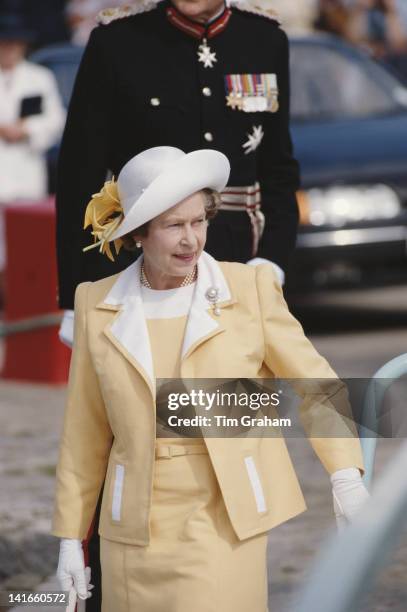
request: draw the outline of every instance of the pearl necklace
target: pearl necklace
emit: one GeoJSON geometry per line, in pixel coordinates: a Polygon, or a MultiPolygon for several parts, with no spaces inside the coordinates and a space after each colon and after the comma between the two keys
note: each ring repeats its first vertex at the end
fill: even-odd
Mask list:
{"type": "MultiPolygon", "coordinates": [[[[197,273],[197,266],[195,266],[192,272],[186,275],[179,287],[183,287],[193,283],[196,279],[197,273]]],[[[144,266],[144,261],[141,266],[140,277],[140,281],[141,285],[147,288],[152,289],[151,285],[148,280],[146,276],[144,266]]]]}

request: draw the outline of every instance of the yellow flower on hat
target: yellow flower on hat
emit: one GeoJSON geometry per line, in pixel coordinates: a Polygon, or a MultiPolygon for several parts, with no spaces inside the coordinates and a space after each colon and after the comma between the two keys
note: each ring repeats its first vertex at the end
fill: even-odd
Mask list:
{"type": "MultiPolygon", "coordinates": [[[[123,220],[124,216],[119,196],[116,182],[113,180],[106,182],[100,192],[94,194],[88,204],[85,212],[84,229],[91,225],[95,243],[83,249],[83,252],[99,246],[99,252],[106,254],[112,262],[114,259],[110,245],[110,237],[123,220]]],[[[114,241],[116,254],[118,254],[123,243],[120,237],[114,241]]]]}

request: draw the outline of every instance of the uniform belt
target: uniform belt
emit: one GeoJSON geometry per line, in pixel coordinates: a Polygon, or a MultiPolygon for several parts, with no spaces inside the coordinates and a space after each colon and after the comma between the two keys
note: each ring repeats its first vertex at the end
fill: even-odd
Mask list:
{"type": "Polygon", "coordinates": [[[170,459],[174,457],[186,455],[208,454],[207,447],[203,444],[188,445],[180,444],[161,444],[157,443],[155,451],[155,457],[160,459],[163,458],[170,459]]]}
{"type": "Polygon", "coordinates": [[[249,216],[252,227],[252,257],[256,256],[260,239],[264,230],[265,220],[264,215],[261,211],[261,195],[260,186],[257,181],[254,185],[248,186],[231,186],[224,189],[221,194],[222,203],[219,209],[227,211],[245,211],[249,216]]]}

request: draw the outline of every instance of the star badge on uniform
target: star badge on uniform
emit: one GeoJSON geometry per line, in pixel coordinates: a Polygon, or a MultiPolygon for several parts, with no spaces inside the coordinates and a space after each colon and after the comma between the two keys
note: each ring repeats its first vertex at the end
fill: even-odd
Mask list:
{"type": "Polygon", "coordinates": [[[217,62],[216,53],[211,51],[210,47],[207,44],[205,39],[198,49],[198,61],[204,64],[204,67],[207,68],[207,67],[212,68],[215,62],[217,62]]]}
{"type": "Polygon", "coordinates": [[[251,134],[247,134],[248,140],[241,146],[245,149],[245,155],[256,150],[260,144],[264,136],[264,132],[261,124],[258,126],[253,126],[253,130],[251,134]]]}
{"type": "Polygon", "coordinates": [[[243,101],[242,97],[233,92],[232,92],[226,96],[227,106],[235,110],[235,109],[242,110],[243,101]]]}

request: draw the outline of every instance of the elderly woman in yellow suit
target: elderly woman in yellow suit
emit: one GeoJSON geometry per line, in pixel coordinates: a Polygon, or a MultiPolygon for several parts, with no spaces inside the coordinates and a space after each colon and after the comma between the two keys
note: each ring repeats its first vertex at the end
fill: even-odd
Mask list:
{"type": "MultiPolygon", "coordinates": [[[[75,589],[81,599],[89,596],[81,544],[89,529],[101,488],[105,480],[100,522],[103,612],[248,612],[267,612],[266,532],[304,510],[305,503],[282,436],[220,438],[212,436],[166,438],[156,422],[157,379],[248,378],[335,379],[319,397],[317,404],[305,400],[301,408],[303,421],[311,432],[316,420],[326,419],[331,430],[343,431],[344,425],[334,405],[338,398],[346,402],[346,391],[328,364],[308,342],[298,322],[290,315],[271,265],[250,266],[217,261],[204,252],[208,219],[215,213],[216,195],[227,183],[230,165],[224,155],[214,150],[201,150],[186,154],[172,147],[155,147],[132,158],[121,171],[117,183],[109,182],[88,206],[86,223],[91,223],[102,250],[112,257],[109,241],[117,248],[134,244],[144,251],[137,261],[120,274],[92,283],[83,283],[77,288],[75,306],[75,335],[66,411],[58,465],[53,534],[62,538],[58,572],[62,587],[75,589]]],[[[367,497],[360,474],[364,471],[359,441],[354,434],[335,437],[312,437],[310,442],[331,477],[337,511],[349,519],[367,497]]]]}

